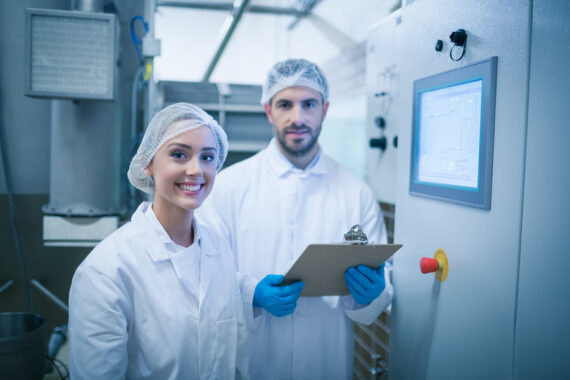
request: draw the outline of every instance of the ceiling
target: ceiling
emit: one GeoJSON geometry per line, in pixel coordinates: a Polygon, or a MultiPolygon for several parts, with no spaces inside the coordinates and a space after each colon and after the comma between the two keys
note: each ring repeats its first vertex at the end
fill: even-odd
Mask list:
{"type": "Polygon", "coordinates": [[[157,0],[158,7],[155,19],[155,36],[161,40],[162,52],[155,62],[157,80],[200,81],[206,79],[213,82],[246,83],[258,84],[262,82],[267,71],[275,61],[292,57],[303,57],[321,64],[340,54],[345,49],[364,40],[369,26],[381,19],[399,6],[399,0],[355,0],[350,2],[339,0],[236,0],[236,8],[245,1],[247,5],[244,12],[235,19],[236,9],[232,1],[216,0],[205,1],[157,0]],[[227,30],[234,13],[234,28],[228,36],[227,30]],[[224,45],[223,36],[229,37],[224,45]],[[217,59],[216,52],[221,53],[217,59]]]}

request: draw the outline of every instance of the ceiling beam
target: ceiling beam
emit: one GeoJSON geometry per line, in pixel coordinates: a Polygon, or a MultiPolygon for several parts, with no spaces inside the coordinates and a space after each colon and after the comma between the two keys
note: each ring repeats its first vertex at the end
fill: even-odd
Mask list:
{"type": "Polygon", "coordinates": [[[243,14],[248,6],[250,0],[234,0],[234,6],[231,14],[226,19],[218,37],[217,47],[213,57],[206,71],[202,80],[203,82],[207,82],[215,68],[235,30],[243,14]]]}
{"type": "MultiPolygon", "coordinates": [[[[157,0],[157,7],[172,7],[196,9],[223,11],[232,11],[234,7],[232,1],[223,3],[204,1],[194,1],[172,0],[157,0]]],[[[278,15],[299,17],[304,16],[308,13],[307,12],[293,8],[276,7],[257,5],[252,5],[248,8],[248,12],[252,13],[256,13],[278,15]]]]}
{"type": "Polygon", "coordinates": [[[313,9],[321,0],[310,0],[311,2],[302,10],[303,14],[296,16],[296,18],[287,28],[289,31],[293,29],[303,18],[311,14],[313,9]]]}

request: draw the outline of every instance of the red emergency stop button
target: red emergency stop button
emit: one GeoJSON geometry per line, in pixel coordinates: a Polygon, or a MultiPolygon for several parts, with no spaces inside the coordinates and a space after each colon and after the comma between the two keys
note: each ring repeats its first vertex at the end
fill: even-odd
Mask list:
{"type": "Polygon", "coordinates": [[[432,258],[423,257],[420,261],[420,268],[422,273],[427,274],[425,273],[430,273],[437,272],[439,268],[439,264],[437,260],[438,259],[432,258]]]}
{"type": "Polygon", "coordinates": [[[447,277],[449,269],[449,264],[447,256],[443,249],[438,249],[435,253],[434,258],[421,257],[420,262],[420,268],[422,273],[434,273],[437,280],[441,282],[445,281],[447,277]]]}

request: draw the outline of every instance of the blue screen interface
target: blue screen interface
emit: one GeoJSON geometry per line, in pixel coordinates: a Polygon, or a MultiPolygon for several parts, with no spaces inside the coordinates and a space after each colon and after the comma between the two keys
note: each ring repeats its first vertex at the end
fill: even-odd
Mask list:
{"type": "Polygon", "coordinates": [[[474,191],[478,190],[482,101],[482,78],[470,81],[425,91],[419,94],[419,102],[418,115],[416,157],[417,162],[416,181],[420,183],[428,183],[446,187],[463,188],[474,191]]]}

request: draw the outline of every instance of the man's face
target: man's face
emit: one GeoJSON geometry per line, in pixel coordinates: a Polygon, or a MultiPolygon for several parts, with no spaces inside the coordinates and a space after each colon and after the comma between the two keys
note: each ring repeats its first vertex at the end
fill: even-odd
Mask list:
{"type": "Polygon", "coordinates": [[[274,127],[274,133],[281,151],[288,157],[299,157],[316,153],[318,147],[316,143],[321,130],[322,121],[324,120],[328,107],[328,102],[323,104],[321,92],[302,86],[293,86],[277,92],[273,97],[270,104],[265,104],[265,111],[270,122],[274,127]]]}

